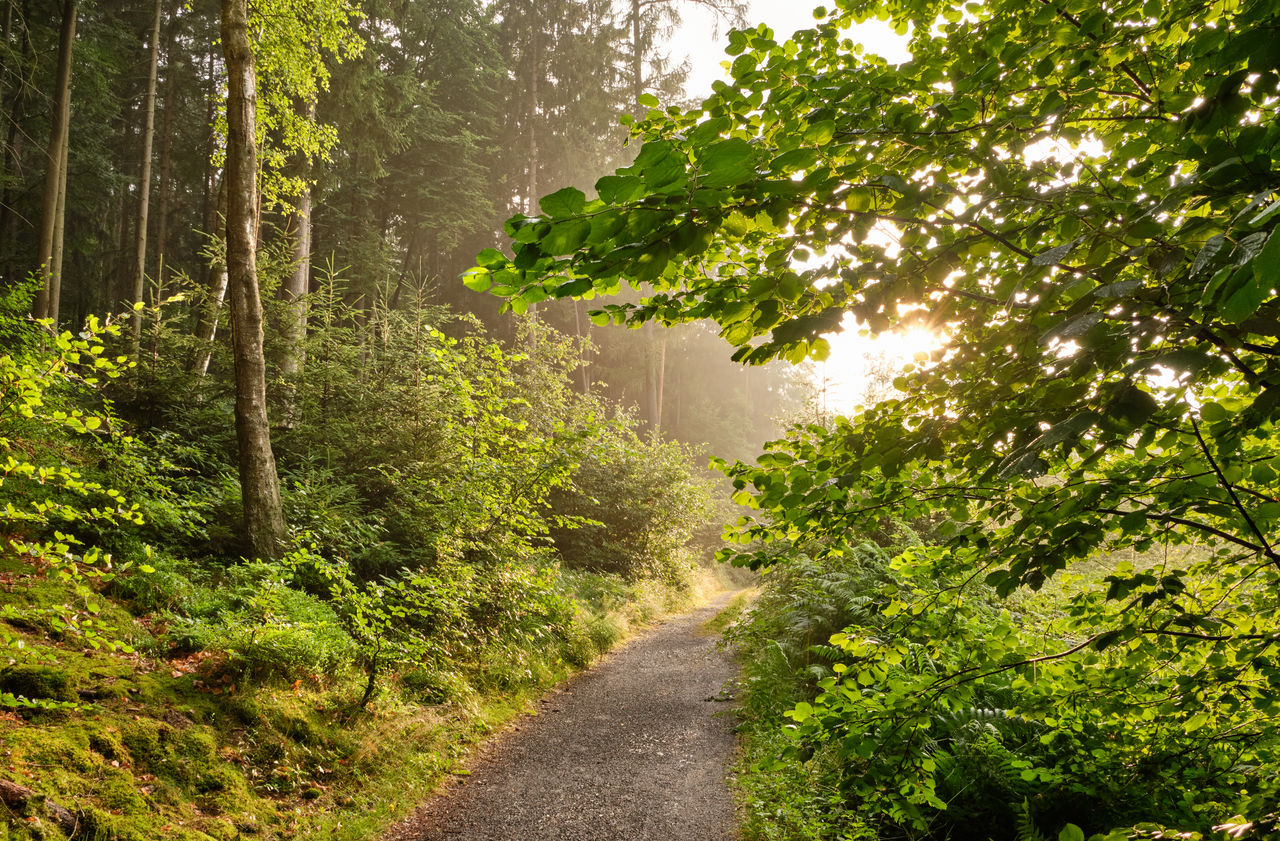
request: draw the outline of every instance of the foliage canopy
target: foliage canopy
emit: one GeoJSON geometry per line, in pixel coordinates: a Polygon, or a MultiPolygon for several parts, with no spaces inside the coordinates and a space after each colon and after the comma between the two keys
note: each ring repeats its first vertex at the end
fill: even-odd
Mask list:
{"type": "Polygon", "coordinates": [[[510,297],[515,308],[552,296],[587,296],[650,282],[656,291],[640,305],[606,304],[595,318],[622,321],[714,319],[744,362],[825,355],[825,334],[849,311],[875,330],[922,323],[946,334],[948,346],[898,384],[908,394],[831,429],[807,429],[756,467],[735,472],[779,523],[750,529],[751,537],[840,531],[879,517],[886,505],[914,515],[945,509],[959,525],[953,541],[980,565],[1000,560],[999,587],[1032,586],[1099,547],[1212,538],[1226,555],[1280,563],[1268,534],[1278,515],[1269,431],[1277,410],[1280,248],[1275,188],[1277,17],[1269,3],[1134,3],[1103,12],[1088,3],[972,4],[961,8],[935,2],[849,3],[819,15],[819,25],[780,45],[764,27],[730,36],[733,80],[690,112],[652,110],[638,129],[644,143],[634,164],[598,181],[596,200],[568,187],[543,199],[543,215],[510,220],[515,258],[484,251],[466,282],[510,297]],[[912,30],[912,60],[893,67],[843,38],[842,28],[874,12],[912,30]]]}

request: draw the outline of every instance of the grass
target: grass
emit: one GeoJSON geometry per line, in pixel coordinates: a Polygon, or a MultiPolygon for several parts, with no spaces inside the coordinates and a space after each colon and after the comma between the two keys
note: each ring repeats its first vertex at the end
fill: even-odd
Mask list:
{"type": "Polygon", "coordinates": [[[739,620],[750,605],[759,594],[759,587],[752,587],[737,592],[726,606],[713,617],[704,622],[699,630],[702,635],[713,636],[722,634],[739,620]]]}
{"type": "MultiPolygon", "coordinates": [[[[60,635],[39,623],[11,626],[15,644],[0,671],[0,688],[76,704],[70,708],[0,710],[0,775],[39,795],[7,809],[0,804],[0,841],[65,838],[43,803],[46,796],[76,815],[82,827],[76,837],[116,841],[236,839],[240,837],[350,840],[371,838],[427,798],[448,774],[457,772],[475,746],[521,713],[550,688],[662,615],[687,607],[716,585],[710,579],[684,592],[657,584],[568,574],[562,584],[580,606],[572,640],[535,648],[496,648],[466,666],[411,669],[391,677],[366,710],[356,708],[363,677],[353,669],[294,681],[252,680],[236,673],[219,652],[172,653],[151,621],[139,621],[112,602],[105,605],[120,638],[129,640],[141,654],[113,654],[84,647],[82,638],[60,635]]],[[[68,590],[27,570],[13,569],[0,602],[22,609],[75,599],[68,590]]]]}

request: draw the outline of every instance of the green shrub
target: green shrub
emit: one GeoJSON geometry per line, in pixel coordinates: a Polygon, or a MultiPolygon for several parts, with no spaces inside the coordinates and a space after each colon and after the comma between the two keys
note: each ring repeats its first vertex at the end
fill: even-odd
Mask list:
{"type": "Polygon", "coordinates": [[[687,546],[709,515],[709,485],[697,477],[692,468],[693,451],[680,444],[655,438],[642,439],[628,426],[616,422],[596,435],[582,456],[571,487],[559,490],[552,496],[553,509],[568,521],[551,531],[555,546],[567,568],[620,575],[633,581],[651,577],[676,586],[690,586],[695,565],[687,546]]]}

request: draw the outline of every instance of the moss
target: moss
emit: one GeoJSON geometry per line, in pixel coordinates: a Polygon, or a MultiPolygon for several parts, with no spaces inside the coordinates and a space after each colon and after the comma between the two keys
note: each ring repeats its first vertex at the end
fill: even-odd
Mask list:
{"type": "Polygon", "coordinates": [[[75,728],[47,729],[37,735],[37,740],[29,748],[29,757],[32,762],[58,769],[65,772],[90,773],[101,767],[102,761],[95,753],[91,752],[87,733],[75,728]]]}
{"type": "Polygon", "coordinates": [[[262,722],[264,717],[262,708],[255,695],[237,695],[227,704],[227,710],[235,720],[244,725],[250,727],[256,726],[262,722]]]}
{"type": "Polygon", "coordinates": [[[157,766],[165,757],[164,744],[171,729],[166,725],[151,718],[141,718],[125,724],[121,731],[120,738],[135,763],[150,768],[157,766]]]}
{"type": "Polygon", "coordinates": [[[244,777],[230,765],[221,764],[209,769],[197,782],[195,788],[201,795],[198,802],[203,810],[214,815],[224,815],[242,812],[250,805],[252,797],[244,777]]]}
{"type": "Polygon", "coordinates": [[[172,752],[177,757],[201,764],[211,763],[215,760],[216,750],[216,744],[213,733],[206,727],[193,727],[176,733],[172,741],[172,752]]]}
{"type": "Polygon", "coordinates": [[[98,799],[102,806],[113,812],[118,811],[130,814],[149,811],[148,805],[137,789],[134,777],[126,771],[107,767],[103,772],[99,782],[97,793],[98,799]]]}
{"type": "Polygon", "coordinates": [[[111,727],[103,727],[90,732],[88,744],[90,749],[98,753],[105,759],[110,760],[127,761],[128,755],[125,749],[118,729],[111,727]]]}
{"type": "Polygon", "coordinates": [[[146,826],[128,816],[114,815],[95,807],[89,807],[83,810],[81,817],[82,827],[76,837],[98,841],[152,841],[146,826]]]}
{"type": "Polygon", "coordinates": [[[75,701],[79,698],[76,693],[76,680],[68,670],[51,666],[31,665],[13,665],[0,670],[0,691],[6,692],[33,700],[42,699],[61,701],[75,701]]]}
{"type": "Polygon", "coordinates": [[[313,745],[320,744],[323,740],[323,735],[319,727],[305,715],[289,712],[285,712],[281,717],[279,728],[284,735],[293,741],[305,745],[313,745]]]}

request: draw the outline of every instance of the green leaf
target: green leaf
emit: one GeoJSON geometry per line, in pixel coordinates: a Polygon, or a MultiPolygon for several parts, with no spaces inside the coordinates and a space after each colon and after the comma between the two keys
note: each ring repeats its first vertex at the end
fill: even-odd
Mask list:
{"type": "Polygon", "coordinates": [[[493,285],[493,275],[489,270],[481,268],[473,268],[466,271],[462,276],[463,284],[474,291],[483,293],[489,290],[493,285]]]}
{"type": "Polygon", "coordinates": [[[1085,841],[1085,835],[1082,829],[1073,823],[1069,823],[1059,832],[1058,841],[1085,841]]]}
{"type": "Polygon", "coordinates": [[[549,255],[563,255],[573,253],[585,242],[592,229],[592,224],[590,220],[581,218],[568,220],[554,224],[550,230],[543,238],[540,244],[543,252],[549,255]]]}
{"type": "Polygon", "coordinates": [[[586,200],[585,194],[579,189],[572,187],[565,187],[541,199],[539,203],[543,213],[553,218],[561,218],[575,215],[581,213],[585,206],[586,200]]]}
{"type": "Polygon", "coordinates": [[[610,204],[623,204],[639,200],[644,194],[644,183],[639,177],[632,175],[608,175],[599,179],[595,186],[600,199],[610,204]]]}
{"type": "Polygon", "coordinates": [[[726,186],[743,182],[755,176],[754,162],[756,153],[750,143],[743,139],[737,137],[719,141],[708,147],[699,160],[702,173],[700,179],[704,185],[712,187],[726,186]]]}
{"type": "Polygon", "coordinates": [[[823,120],[807,126],[803,134],[803,139],[806,144],[821,146],[828,144],[834,137],[836,130],[836,124],[834,120],[823,120]]]}

